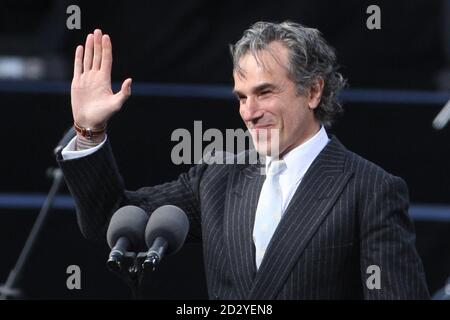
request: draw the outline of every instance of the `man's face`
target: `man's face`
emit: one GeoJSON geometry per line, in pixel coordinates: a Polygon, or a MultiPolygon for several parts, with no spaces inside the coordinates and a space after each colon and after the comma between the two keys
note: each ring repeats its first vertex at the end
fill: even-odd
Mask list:
{"type": "Polygon", "coordinates": [[[234,73],[234,91],[240,101],[240,115],[251,133],[253,142],[257,151],[262,155],[277,156],[276,151],[273,147],[278,141],[278,150],[281,157],[292,149],[299,145],[316,133],[320,127],[319,122],[315,119],[313,109],[319,104],[321,89],[318,96],[307,90],[305,94],[299,95],[293,81],[288,78],[286,66],[288,66],[288,50],[279,42],[272,42],[269,46],[270,50],[261,50],[258,54],[258,62],[251,53],[247,53],[238,61],[242,74],[236,71],[234,73]]]}

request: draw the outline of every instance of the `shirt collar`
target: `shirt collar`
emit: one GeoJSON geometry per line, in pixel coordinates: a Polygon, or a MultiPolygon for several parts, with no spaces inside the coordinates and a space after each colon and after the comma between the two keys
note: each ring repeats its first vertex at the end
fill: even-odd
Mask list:
{"type": "MultiPolygon", "coordinates": [[[[286,164],[287,169],[282,174],[286,179],[288,184],[292,184],[296,183],[301,179],[315,159],[327,144],[330,140],[325,129],[322,125],[321,129],[312,137],[300,145],[288,152],[283,158],[286,164]]],[[[266,172],[274,158],[267,156],[265,164],[266,172]]]]}

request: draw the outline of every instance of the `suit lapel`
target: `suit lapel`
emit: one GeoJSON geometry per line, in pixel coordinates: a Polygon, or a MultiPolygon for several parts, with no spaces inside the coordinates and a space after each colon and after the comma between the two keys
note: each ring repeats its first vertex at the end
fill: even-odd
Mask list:
{"type": "Polygon", "coordinates": [[[238,298],[242,299],[246,297],[253,285],[254,276],[256,272],[252,234],[254,221],[254,216],[259,196],[264,180],[264,175],[261,175],[262,166],[254,164],[255,165],[241,166],[231,174],[228,183],[228,188],[226,195],[224,225],[225,242],[227,246],[227,254],[231,269],[232,280],[238,292],[238,298]]]}
{"type": "Polygon", "coordinates": [[[352,173],[344,172],[346,150],[334,136],[328,144],[315,160],[304,177],[299,187],[296,191],[278,226],[268,247],[264,258],[254,280],[253,286],[246,298],[251,299],[273,299],[281,288],[309,242],[323,221],[352,175],[352,173]]]}

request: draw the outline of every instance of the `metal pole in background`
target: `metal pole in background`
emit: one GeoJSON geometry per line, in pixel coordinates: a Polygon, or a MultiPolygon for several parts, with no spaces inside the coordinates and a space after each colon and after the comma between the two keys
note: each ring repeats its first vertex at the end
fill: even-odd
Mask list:
{"type": "Polygon", "coordinates": [[[2,286],[0,286],[0,301],[10,297],[17,298],[22,294],[17,286],[19,282],[25,265],[29,258],[35,244],[48,216],[54,200],[63,182],[63,174],[60,168],[52,168],[50,174],[53,180],[52,186],[35,222],[16,263],[16,264],[9,274],[6,283],[2,286]]]}

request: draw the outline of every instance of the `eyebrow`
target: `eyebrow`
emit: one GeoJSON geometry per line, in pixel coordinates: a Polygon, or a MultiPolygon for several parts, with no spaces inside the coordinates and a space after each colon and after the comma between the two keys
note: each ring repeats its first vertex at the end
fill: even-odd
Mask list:
{"type": "MultiPolygon", "coordinates": [[[[259,85],[253,88],[252,88],[251,92],[255,94],[256,93],[258,93],[267,89],[274,89],[277,87],[273,84],[269,83],[263,83],[259,85]]],[[[237,90],[233,89],[232,93],[233,92],[236,96],[245,96],[243,93],[237,90]]]]}

